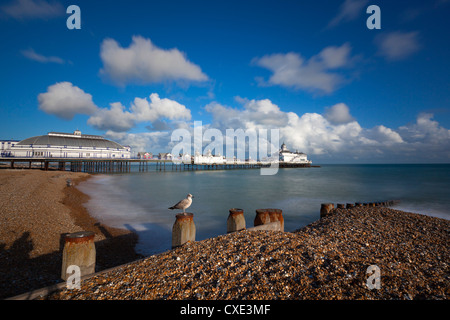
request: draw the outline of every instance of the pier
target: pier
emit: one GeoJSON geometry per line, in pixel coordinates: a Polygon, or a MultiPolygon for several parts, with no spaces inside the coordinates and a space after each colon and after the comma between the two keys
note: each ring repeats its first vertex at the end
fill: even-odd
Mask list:
{"type": "MultiPolygon", "coordinates": [[[[136,159],[74,158],[22,158],[12,157],[10,158],[0,158],[0,163],[6,163],[6,167],[13,169],[18,168],[26,169],[39,168],[43,170],[53,170],[94,173],[124,173],[131,172],[131,167],[136,165],[138,172],[159,171],[186,171],[209,170],[257,169],[264,168],[269,168],[272,164],[265,162],[258,162],[236,161],[235,163],[211,164],[194,163],[193,161],[189,163],[171,160],[151,159],[136,159]]],[[[279,168],[293,168],[316,167],[308,163],[285,163],[278,163],[279,168]]]]}

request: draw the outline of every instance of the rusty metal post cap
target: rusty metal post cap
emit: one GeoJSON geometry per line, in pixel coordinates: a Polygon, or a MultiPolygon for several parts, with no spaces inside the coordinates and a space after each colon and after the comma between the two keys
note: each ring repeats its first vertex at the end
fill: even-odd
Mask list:
{"type": "Polygon", "coordinates": [[[280,209],[270,208],[266,208],[264,209],[256,209],[256,213],[262,213],[269,212],[282,213],[282,210],[280,209]]]}
{"type": "Polygon", "coordinates": [[[66,243],[84,243],[84,242],[93,240],[95,236],[95,233],[90,231],[82,231],[78,232],[72,233],[65,235],[65,237],[64,238],[66,243]]]}
{"type": "Polygon", "coordinates": [[[243,214],[243,209],[235,208],[231,208],[233,209],[229,209],[229,213],[230,215],[234,215],[243,214]]]}
{"type": "Polygon", "coordinates": [[[81,238],[90,237],[94,235],[95,235],[95,233],[90,231],[82,231],[78,232],[72,233],[66,235],[65,238],[81,238]]]}
{"type": "Polygon", "coordinates": [[[186,214],[180,213],[176,215],[176,219],[177,221],[188,220],[193,220],[193,215],[194,217],[193,213],[186,213],[188,212],[184,213],[186,214]]]}

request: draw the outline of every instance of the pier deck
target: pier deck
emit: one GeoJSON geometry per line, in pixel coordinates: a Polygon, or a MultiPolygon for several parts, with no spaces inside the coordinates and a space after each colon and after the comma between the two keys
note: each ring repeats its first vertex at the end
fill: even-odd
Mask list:
{"type": "MultiPolygon", "coordinates": [[[[96,173],[114,173],[131,172],[131,165],[138,166],[138,172],[157,171],[216,170],[245,169],[257,169],[265,167],[270,167],[270,163],[258,162],[246,162],[242,161],[234,163],[218,164],[205,164],[177,162],[171,160],[149,159],[139,159],[85,158],[20,158],[13,157],[9,158],[0,158],[0,163],[6,163],[8,168],[40,168],[44,170],[54,169],[64,171],[96,173]]],[[[283,163],[279,162],[279,168],[317,167],[310,164],[283,163]]]]}

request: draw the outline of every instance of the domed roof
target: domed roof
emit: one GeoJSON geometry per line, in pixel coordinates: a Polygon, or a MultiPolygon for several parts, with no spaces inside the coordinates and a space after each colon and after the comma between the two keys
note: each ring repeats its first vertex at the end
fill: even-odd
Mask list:
{"type": "Polygon", "coordinates": [[[281,146],[281,152],[289,152],[289,150],[288,150],[286,145],[283,141],[283,144],[281,146]]]}
{"type": "Polygon", "coordinates": [[[83,135],[78,130],[74,134],[64,133],[56,133],[52,132],[47,135],[37,136],[28,138],[21,141],[16,144],[16,146],[65,146],[69,147],[98,148],[123,149],[125,148],[123,146],[113,141],[104,138],[100,136],[88,135],[83,135]]]}

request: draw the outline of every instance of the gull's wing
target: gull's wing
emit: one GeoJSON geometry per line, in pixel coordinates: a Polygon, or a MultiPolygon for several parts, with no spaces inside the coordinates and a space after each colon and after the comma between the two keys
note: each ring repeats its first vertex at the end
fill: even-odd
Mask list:
{"type": "Polygon", "coordinates": [[[189,200],[188,199],[184,199],[180,201],[176,204],[170,208],[168,209],[183,209],[183,207],[187,206],[189,204],[189,200]]]}

